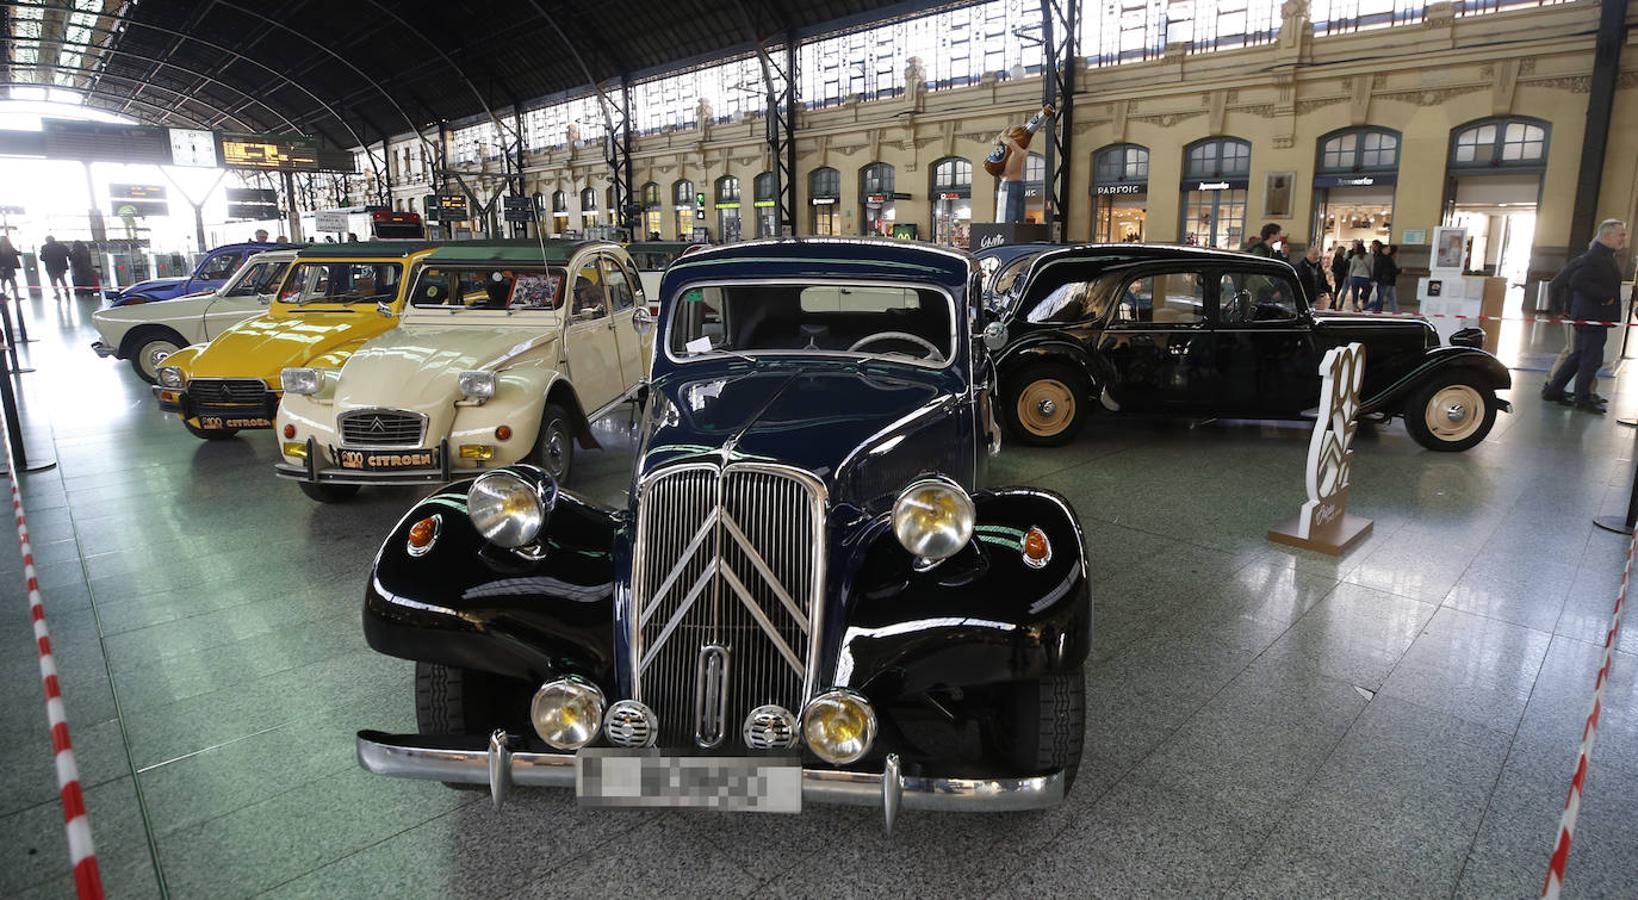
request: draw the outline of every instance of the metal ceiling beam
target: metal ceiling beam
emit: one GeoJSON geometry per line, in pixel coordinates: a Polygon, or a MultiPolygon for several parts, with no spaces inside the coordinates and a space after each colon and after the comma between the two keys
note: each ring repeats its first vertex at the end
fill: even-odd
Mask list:
{"type": "MultiPolygon", "coordinates": [[[[32,81],[0,80],[0,87],[34,87],[83,93],[83,89],[69,88],[50,82],[32,81]]],[[[143,101],[137,101],[139,105],[148,107],[160,112],[170,111],[187,124],[197,127],[203,127],[203,123],[183,113],[177,112],[143,101]]],[[[123,99],[125,95],[117,94],[113,95],[98,95],[87,99],[97,99],[102,96],[115,101],[123,99]]],[[[113,113],[114,110],[103,108],[107,112],[113,113]]]]}
{"type": "MultiPolygon", "coordinates": [[[[184,102],[195,104],[202,107],[209,113],[221,113],[220,108],[193,95],[171,88],[134,78],[110,73],[103,73],[106,78],[112,81],[128,82],[139,87],[145,86],[151,89],[174,95],[184,102]]],[[[73,72],[87,77],[100,71],[84,67],[64,66],[59,63],[55,68],[60,71],[73,72]]],[[[133,103],[141,102],[134,92],[112,95],[113,99],[133,103]]],[[[71,88],[53,84],[49,86],[58,90],[67,90],[92,95],[88,88],[71,88]]],[[[178,108],[147,104],[151,108],[167,113],[178,108]]],[[[190,125],[203,125],[203,119],[190,118],[190,125]]],[[[254,131],[242,121],[235,119],[243,129],[254,131]]],[[[153,124],[162,124],[165,117],[161,116],[160,121],[153,124]]],[[[128,108],[122,105],[121,110],[128,108]]]]}
{"type": "MultiPolygon", "coordinates": [[[[477,86],[467,77],[463,69],[443,50],[442,46],[395,12],[387,5],[377,0],[365,0],[374,7],[429,46],[434,52],[458,77],[467,87],[496,128],[500,137],[505,138],[507,130],[477,86]]],[[[515,93],[502,82],[502,88],[509,95],[515,93]]],[[[511,136],[515,139],[521,138],[521,133],[516,133],[511,136]]],[[[497,80],[492,72],[490,72],[491,79],[497,80]]]]}
{"type": "MultiPolygon", "coordinates": [[[[280,83],[268,86],[265,90],[271,91],[278,90],[286,84],[294,83],[294,80],[312,72],[325,62],[326,58],[324,54],[320,53],[311,56],[301,62],[286,69],[280,74],[280,83]]],[[[368,39],[379,33],[383,29],[379,26],[367,29],[357,35],[357,39],[368,39]]],[[[331,101],[337,108],[345,108],[346,98],[338,98],[331,101]]],[[[222,61],[212,71],[222,71],[232,61],[222,61]]],[[[242,110],[247,104],[242,102],[232,109],[236,113],[242,110]]],[[[264,26],[263,37],[273,30],[271,26],[264,26]]],[[[297,116],[305,121],[307,116],[297,116]]]]}
{"type": "MultiPolygon", "coordinates": [[[[172,36],[172,40],[160,59],[154,61],[146,76],[147,79],[152,79],[163,65],[169,61],[179,47],[185,42],[181,36],[172,36]]],[[[214,5],[214,0],[205,0],[195,10],[189,18],[188,22],[183,26],[183,30],[192,31],[197,27],[204,16],[214,5]]],[[[130,102],[141,92],[140,88],[127,99],[126,105],[122,107],[122,112],[129,107],[130,102]]]]}

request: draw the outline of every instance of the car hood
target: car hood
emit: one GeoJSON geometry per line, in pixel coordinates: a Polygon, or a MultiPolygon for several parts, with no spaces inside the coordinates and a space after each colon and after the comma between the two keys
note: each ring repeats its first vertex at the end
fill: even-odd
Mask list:
{"type": "Polygon", "coordinates": [[[702,366],[698,374],[688,369],[673,372],[652,387],[638,477],[673,463],[703,459],[778,463],[805,470],[825,483],[833,501],[875,507],[918,475],[937,471],[972,489],[975,476],[974,441],[959,378],[948,371],[923,373],[904,366],[804,365],[791,366],[735,364],[729,367],[702,366]]]}
{"type": "Polygon", "coordinates": [[[203,315],[219,297],[215,292],[202,292],[182,296],[165,302],[163,306],[155,306],[151,304],[135,304],[98,310],[93,313],[93,322],[98,323],[126,323],[135,324],[158,321],[170,321],[203,315]]]}
{"type": "Polygon", "coordinates": [[[195,356],[187,368],[189,378],[210,377],[262,378],[276,384],[282,368],[303,366],[322,354],[351,343],[366,340],[394,321],[377,317],[372,307],[367,314],[322,312],[256,316],[228,328],[195,356]]]}
{"type": "Polygon", "coordinates": [[[164,277],[144,280],[124,289],[120,292],[120,296],[128,296],[133,294],[156,289],[176,287],[189,280],[187,277],[164,277]]]}
{"type": "Polygon", "coordinates": [[[457,379],[461,370],[496,369],[522,361],[547,359],[555,352],[556,331],[467,325],[437,326],[405,325],[377,337],[351,355],[343,368],[335,395],[336,408],[383,407],[417,410],[448,404],[459,398],[457,379]]]}

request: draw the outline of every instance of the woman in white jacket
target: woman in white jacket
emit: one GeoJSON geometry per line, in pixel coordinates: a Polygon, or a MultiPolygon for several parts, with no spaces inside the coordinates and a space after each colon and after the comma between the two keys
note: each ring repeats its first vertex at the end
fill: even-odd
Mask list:
{"type": "Polygon", "coordinates": [[[1349,296],[1349,305],[1352,311],[1359,312],[1370,295],[1374,277],[1374,260],[1365,246],[1362,240],[1355,240],[1348,254],[1349,296]]]}

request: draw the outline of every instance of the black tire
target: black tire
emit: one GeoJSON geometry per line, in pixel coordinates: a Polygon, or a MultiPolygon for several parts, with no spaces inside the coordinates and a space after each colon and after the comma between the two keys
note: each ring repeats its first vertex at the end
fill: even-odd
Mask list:
{"type": "Polygon", "coordinates": [[[576,422],[561,405],[549,401],[544,408],[536,443],[526,460],[551,475],[558,484],[566,483],[572,472],[577,434],[576,422]]]}
{"type": "Polygon", "coordinates": [[[1005,685],[998,693],[999,710],[993,736],[995,748],[1019,774],[1043,774],[1060,770],[1064,771],[1066,796],[1074,782],[1082,755],[1085,730],[1085,676],[1082,667],[1038,680],[1005,685]]]}
{"type": "Polygon", "coordinates": [[[359,491],[360,485],[350,484],[314,483],[313,482],[298,482],[298,486],[306,496],[313,500],[324,503],[336,503],[343,502],[355,496],[359,491]]]}
{"type": "Polygon", "coordinates": [[[1462,452],[1480,443],[1492,429],[1498,412],[1498,403],[1493,390],[1479,385],[1472,374],[1458,370],[1441,374],[1431,379],[1428,383],[1412,392],[1402,412],[1410,435],[1424,448],[1442,452],[1462,452]]]}
{"type": "Polygon", "coordinates": [[[1061,446],[1073,440],[1087,417],[1091,394],[1090,384],[1084,375],[1070,366],[1059,363],[1039,363],[1022,369],[1003,384],[1001,418],[1010,438],[1021,444],[1039,446],[1061,446]]]}
{"type": "MultiPolygon", "coordinates": [[[[415,668],[415,701],[418,732],[423,735],[488,735],[503,719],[493,704],[500,694],[498,677],[483,672],[417,661],[415,668]]],[[[446,786],[459,790],[484,790],[482,785],[446,782],[446,786]]]]}
{"type": "Polygon", "coordinates": [[[144,381],[150,384],[156,384],[157,370],[164,359],[187,345],[185,340],[177,333],[168,329],[153,327],[146,327],[133,332],[124,342],[128,351],[126,355],[134,372],[144,381]]]}
{"type": "Polygon", "coordinates": [[[238,429],[202,429],[183,418],[183,424],[190,434],[202,440],[211,441],[225,440],[234,437],[237,433],[238,429]]]}

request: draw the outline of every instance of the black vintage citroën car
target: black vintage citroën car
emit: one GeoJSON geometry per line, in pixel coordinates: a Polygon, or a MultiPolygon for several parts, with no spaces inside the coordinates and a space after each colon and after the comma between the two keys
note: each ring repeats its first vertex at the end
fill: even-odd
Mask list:
{"type": "Polygon", "coordinates": [[[1230,252],[1170,246],[1121,244],[1065,247],[1036,253],[990,302],[1002,321],[992,323],[991,343],[1006,343],[995,356],[1000,381],[999,414],[1011,437],[1028,444],[1054,445],[1068,442],[1092,413],[1203,418],[1292,419],[1312,417],[1320,401],[1320,363],[1328,349],[1359,341],[1367,350],[1360,416],[1369,421],[1403,417],[1410,435],[1429,450],[1462,451],[1480,443],[1509,404],[1495,394],[1512,386],[1509,370],[1482,347],[1483,333],[1475,328],[1457,331],[1444,347],[1426,319],[1314,313],[1293,269],[1283,261],[1230,252]]]}
{"type": "Polygon", "coordinates": [[[606,510],[561,490],[538,469],[513,465],[449,487],[412,509],[386,539],[370,575],[363,620],[370,645],[414,662],[419,735],[358,734],[360,763],[379,774],[488,785],[498,804],[512,784],[574,786],[583,804],[797,810],[805,800],[880,805],[890,826],[898,808],[1013,810],[1059,802],[1077,771],[1084,729],[1084,664],[1091,641],[1091,611],[1083,535],[1064,499],[1042,489],[983,490],[995,425],[989,411],[988,352],[977,332],[980,272],[972,256],[920,245],[868,240],[781,240],[736,244],[683,257],[665,273],[658,333],[628,505],[606,510]]]}

